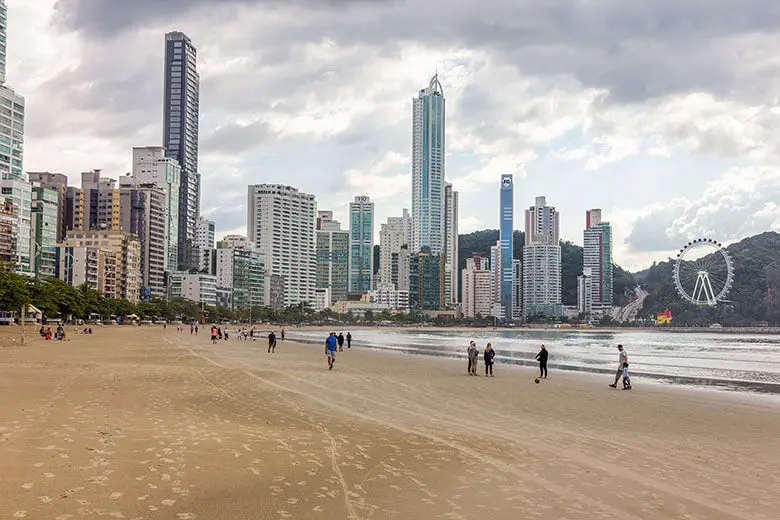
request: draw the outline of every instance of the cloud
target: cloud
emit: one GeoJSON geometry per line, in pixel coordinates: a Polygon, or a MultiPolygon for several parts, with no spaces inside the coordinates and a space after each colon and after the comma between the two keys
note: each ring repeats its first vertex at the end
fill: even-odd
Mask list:
{"type": "Polygon", "coordinates": [[[734,168],[708,184],[700,198],[693,200],[678,198],[662,205],[655,205],[644,209],[634,223],[633,228],[626,239],[626,243],[632,251],[672,251],[694,238],[712,238],[722,242],[736,241],[746,236],[769,230],[780,230],[780,173],[780,169],[769,167],[756,168],[734,168]]]}

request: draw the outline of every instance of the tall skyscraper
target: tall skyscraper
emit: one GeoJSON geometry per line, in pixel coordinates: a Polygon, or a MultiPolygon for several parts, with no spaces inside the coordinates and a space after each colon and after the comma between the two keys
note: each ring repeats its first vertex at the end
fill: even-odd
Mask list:
{"type": "Polygon", "coordinates": [[[500,301],[503,315],[506,320],[512,320],[514,315],[513,308],[512,289],[513,273],[512,269],[513,263],[513,253],[514,245],[513,241],[514,225],[513,198],[513,175],[505,174],[501,177],[500,200],[500,223],[501,273],[500,278],[501,290],[500,301]]]}
{"type": "Polygon", "coordinates": [[[195,228],[200,208],[200,176],[198,168],[199,126],[199,76],[197,70],[197,52],[189,37],[180,32],[171,32],[166,34],[165,76],[164,95],[164,124],[163,137],[168,156],[177,160],[181,168],[179,203],[178,250],[178,267],[185,270],[195,265],[197,259],[194,252],[195,228]]]}
{"type": "MultiPolygon", "coordinates": [[[[4,171],[0,180],[0,203],[14,208],[13,216],[16,220],[14,228],[15,233],[12,239],[13,246],[11,256],[18,272],[24,274],[30,274],[32,267],[31,242],[32,224],[31,202],[32,198],[31,185],[24,174],[19,178],[4,171]]],[[[0,124],[0,131],[3,129],[0,124]]]]}
{"type": "Polygon", "coordinates": [[[502,254],[501,241],[499,240],[490,249],[490,266],[491,288],[491,311],[490,315],[501,320],[505,318],[504,310],[501,304],[502,298],[502,279],[501,275],[502,261],[501,262],[502,254]]]}
{"type": "Polygon", "coordinates": [[[413,100],[412,190],[412,207],[413,225],[411,249],[413,254],[421,251],[423,247],[427,247],[435,254],[444,252],[445,244],[445,206],[444,202],[445,180],[445,99],[442,85],[436,74],[431,80],[428,87],[420,90],[418,97],[413,100]]]}
{"type": "Polygon", "coordinates": [[[374,257],[373,253],[374,239],[374,205],[368,196],[356,196],[354,202],[350,203],[350,228],[349,283],[350,291],[357,292],[369,292],[373,287],[374,257]]]}
{"type": "Polygon", "coordinates": [[[333,220],[333,211],[319,211],[317,220],[316,243],[316,259],[317,263],[316,288],[326,295],[322,307],[327,308],[340,301],[346,301],[349,290],[349,260],[350,232],[341,230],[340,222],[333,220]]]}
{"type": "Polygon", "coordinates": [[[514,259],[512,262],[512,288],[511,292],[512,304],[512,320],[517,321],[522,320],[524,316],[523,309],[522,284],[522,260],[514,259]]]}
{"type": "Polygon", "coordinates": [[[602,314],[610,312],[613,301],[613,274],[612,251],[612,232],[611,225],[607,222],[603,222],[600,208],[586,211],[586,227],[584,233],[583,262],[583,272],[589,269],[591,289],[590,291],[592,312],[596,314],[602,314]]]}
{"type": "Polygon", "coordinates": [[[265,295],[266,305],[275,308],[307,302],[313,306],[316,302],[315,294],[316,276],[315,227],[317,215],[315,197],[290,186],[274,184],[258,184],[248,186],[247,219],[248,238],[252,241],[263,256],[267,277],[269,277],[270,289],[265,295]]]}
{"type": "Polygon", "coordinates": [[[541,315],[549,317],[557,317],[563,314],[561,299],[561,253],[559,233],[559,215],[554,207],[547,206],[545,197],[537,197],[533,206],[525,212],[525,245],[523,251],[523,294],[524,310],[526,317],[541,315]]]}
{"type": "Polygon", "coordinates": [[[166,230],[168,259],[167,264],[167,272],[175,272],[179,267],[179,219],[181,176],[181,168],[177,160],[166,156],[165,148],[153,146],[133,148],[133,164],[132,175],[136,182],[144,184],[151,183],[165,190],[167,195],[166,211],[167,221],[166,230]]]}
{"type": "Polygon", "coordinates": [[[445,304],[450,305],[454,305],[458,303],[458,258],[459,253],[458,248],[458,192],[453,190],[453,186],[450,182],[445,184],[445,255],[446,259],[445,272],[445,304]]]}
{"type": "MultiPolygon", "coordinates": [[[[202,216],[199,216],[196,224],[195,249],[198,261],[197,269],[201,272],[212,272],[209,265],[213,258],[212,253],[216,246],[216,223],[206,219],[202,216]]],[[[245,243],[239,247],[248,247],[250,243],[247,237],[241,237],[245,243]]],[[[236,244],[231,242],[228,247],[232,249],[236,249],[236,244]]]]}

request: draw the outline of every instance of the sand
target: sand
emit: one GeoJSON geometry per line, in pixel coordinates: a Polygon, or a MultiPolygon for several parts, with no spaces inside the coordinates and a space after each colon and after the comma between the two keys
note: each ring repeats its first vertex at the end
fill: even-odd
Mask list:
{"type": "Polygon", "coordinates": [[[33,338],[25,348],[9,341],[10,331],[0,331],[0,517],[63,520],[86,518],[205,520],[306,519],[777,519],[780,509],[780,404],[774,400],[645,384],[637,377],[633,392],[609,390],[603,377],[556,372],[552,363],[549,379],[536,386],[532,369],[498,366],[495,378],[467,377],[465,362],[353,349],[339,354],[334,371],[328,371],[322,348],[282,341],[275,355],[267,355],[265,342],[228,341],[213,347],[202,330],[199,338],[160,328],[105,327],[59,344],[33,338]]]}

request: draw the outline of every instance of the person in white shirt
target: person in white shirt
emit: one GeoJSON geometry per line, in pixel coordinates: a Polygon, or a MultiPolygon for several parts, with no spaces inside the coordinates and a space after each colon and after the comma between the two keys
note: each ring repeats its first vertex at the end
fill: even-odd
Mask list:
{"type": "Polygon", "coordinates": [[[609,386],[613,388],[617,388],[617,384],[624,373],[624,367],[627,366],[628,360],[628,356],[622,344],[617,346],[619,353],[619,365],[616,374],[614,383],[609,385],[609,386]]]}

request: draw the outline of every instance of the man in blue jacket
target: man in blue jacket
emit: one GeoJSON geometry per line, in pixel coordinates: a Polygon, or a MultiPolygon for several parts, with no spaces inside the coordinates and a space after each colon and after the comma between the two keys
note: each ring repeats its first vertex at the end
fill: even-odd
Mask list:
{"type": "Polygon", "coordinates": [[[329,336],[325,342],[325,350],[329,366],[329,370],[332,370],[334,362],[336,357],[337,339],[335,332],[331,332],[329,336]]]}

